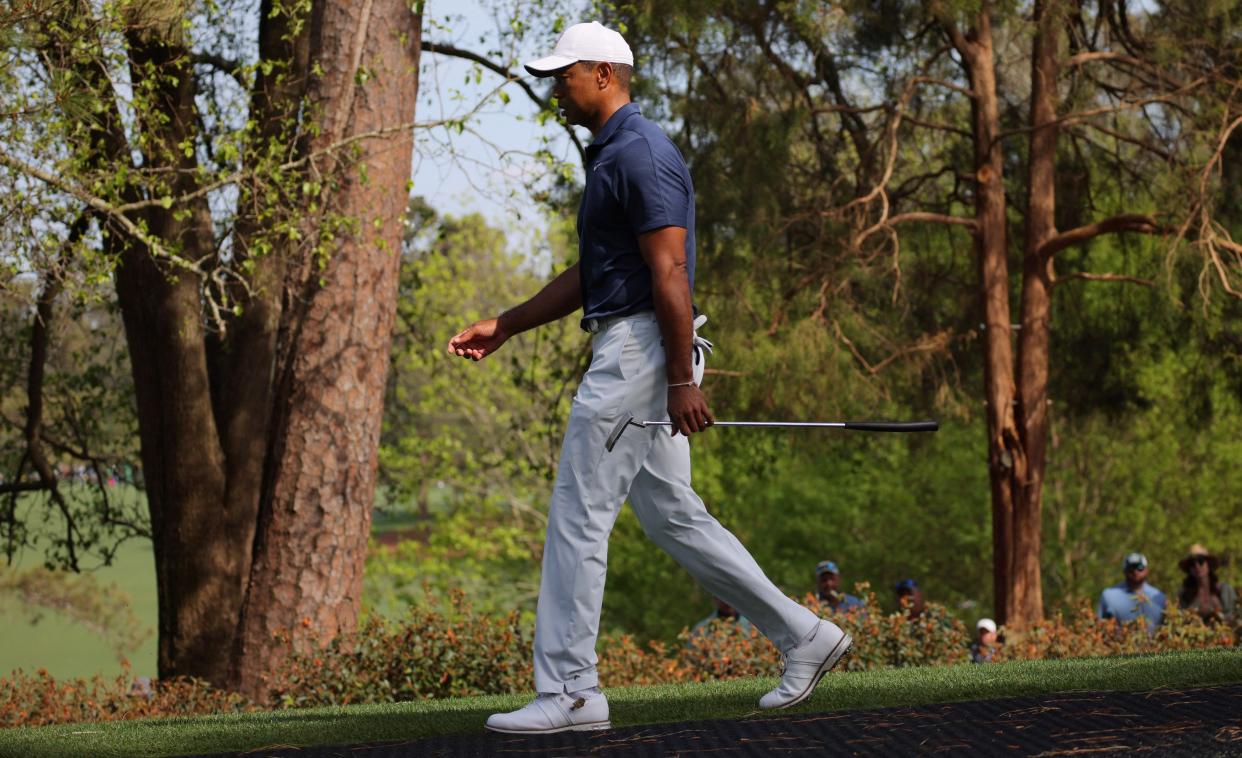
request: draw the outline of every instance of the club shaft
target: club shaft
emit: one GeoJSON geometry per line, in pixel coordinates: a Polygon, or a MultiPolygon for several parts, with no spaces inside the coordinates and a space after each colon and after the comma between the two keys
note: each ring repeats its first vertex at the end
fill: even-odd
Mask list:
{"type": "MultiPolygon", "coordinates": [[[[776,422],[754,421],[716,421],[710,426],[723,427],[820,427],[845,428],[845,422],[776,422]]],[[[651,426],[672,426],[672,421],[649,421],[644,424],[651,426]]]]}
{"type": "MultiPolygon", "coordinates": [[[[825,422],[739,421],[716,421],[710,426],[729,427],[805,428],[838,428],[862,431],[893,432],[930,432],[937,431],[939,427],[938,422],[934,421],[885,422],[877,421],[825,422]]],[[[672,421],[648,421],[643,425],[658,426],[672,426],[672,421]]]]}

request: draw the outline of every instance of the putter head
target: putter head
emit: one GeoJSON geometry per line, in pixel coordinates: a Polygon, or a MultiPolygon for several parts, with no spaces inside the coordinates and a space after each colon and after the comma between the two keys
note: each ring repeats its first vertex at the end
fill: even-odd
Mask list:
{"type": "Polygon", "coordinates": [[[611,452],[617,442],[628,426],[632,424],[641,428],[646,426],[641,422],[635,421],[633,414],[629,412],[625,412],[617,424],[609,435],[605,443],[606,451],[611,452]]]}

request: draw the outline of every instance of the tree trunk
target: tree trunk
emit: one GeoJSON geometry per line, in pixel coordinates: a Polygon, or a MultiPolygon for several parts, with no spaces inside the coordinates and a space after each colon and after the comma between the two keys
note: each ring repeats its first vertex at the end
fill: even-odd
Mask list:
{"type": "Polygon", "coordinates": [[[1026,477],[1019,482],[1014,514],[1013,595],[1008,623],[1017,627],[1028,626],[1043,620],[1041,576],[1042,490],[1046,461],[1051,299],[1053,283],[1053,256],[1043,253],[1043,245],[1055,236],[1055,172],[1058,132],[1056,121],[1058,64],[1062,16],[1059,0],[1037,0],[1034,8],[1036,28],[1032,58],[1030,115],[1031,135],[1029,144],[1026,224],[1018,363],[1020,398],[1017,414],[1027,461],[1026,477]]]}
{"type": "MultiPolygon", "coordinates": [[[[190,675],[221,683],[227,672],[227,657],[222,655],[234,633],[242,586],[236,538],[219,522],[225,484],[223,456],[217,436],[207,375],[200,276],[174,269],[131,240],[124,243],[115,281],[134,372],[144,473],[154,538],[160,630],[158,657],[160,676],[190,675]]],[[[174,39],[162,39],[157,29],[131,33],[129,41],[136,87],[142,85],[148,63],[159,73],[150,84],[168,121],[140,124],[148,138],[143,158],[149,165],[174,169],[171,191],[177,195],[195,190],[194,161],[178,147],[194,136],[194,84],[188,51],[174,39]]],[[[209,211],[204,197],[186,209],[152,208],[143,215],[151,233],[192,260],[204,257],[214,247],[209,211]]]]}
{"type": "Polygon", "coordinates": [[[949,34],[960,56],[972,89],[972,132],[974,144],[975,210],[976,228],[974,242],[984,323],[983,346],[989,465],[992,504],[994,607],[998,622],[1006,624],[1012,614],[1014,563],[1013,523],[1017,484],[1024,477],[1025,457],[1014,415],[1015,388],[1010,324],[1009,287],[1006,235],[1006,198],[1003,183],[1003,158],[999,136],[1001,130],[994,63],[990,4],[985,2],[969,32],[964,35],[949,27],[949,34]]]}
{"type": "MultiPolygon", "coordinates": [[[[395,301],[402,221],[412,154],[411,128],[416,92],[421,17],[396,0],[363,3],[317,2],[308,9],[281,10],[269,0],[261,8],[259,69],[250,111],[258,133],[246,166],[322,154],[315,167],[328,187],[316,201],[346,228],[318,252],[319,230],[310,221],[303,247],[266,238],[269,251],[256,255],[249,246],[274,219],[263,206],[263,181],[242,187],[232,253],[254,266],[242,314],[228,317],[226,334],[209,334],[203,314],[204,277],[158,257],[121,229],[105,223],[105,246],[117,258],[116,285],[134,374],[142,458],[152,525],[159,604],[159,676],[193,675],[262,695],[261,675],[278,664],[284,651],[272,640],[272,630],[288,630],[296,647],[319,643],[355,625],[372,502],[380,419],[395,301]],[[336,141],[380,129],[393,129],[393,135],[363,139],[340,151],[336,141]],[[325,74],[311,84],[312,49],[325,74]],[[322,132],[305,129],[312,119],[322,132]]],[[[143,123],[142,163],[174,178],[159,192],[181,197],[199,189],[194,155],[183,148],[196,142],[195,84],[179,23],[147,22],[139,8],[126,38],[136,87],[149,86],[155,101],[138,115],[166,114],[143,123]]],[[[191,260],[211,260],[216,247],[206,197],[167,207],[150,206],[129,215],[162,244],[191,260]]],[[[114,101],[101,94],[104,105],[88,140],[77,146],[91,170],[130,163],[133,149],[114,101]]],[[[108,93],[107,74],[95,61],[77,54],[67,37],[50,34],[46,65],[70,67],[98,93],[108,93]]],[[[281,207],[286,217],[315,219],[307,207],[281,207]]],[[[125,188],[125,202],[139,201],[147,191],[136,184],[125,188]]],[[[66,14],[89,13],[89,9],[69,3],[66,14]]]]}
{"type": "MultiPolygon", "coordinates": [[[[286,294],[285,319],[277,349],[275,401],[252,568],[234,650],[232,681],[241,691],[258,698],[265,696],[265,674],[278,666],[290,650],[276,635],[287,632],[295,649],[306,649],[355,628],[360,606],[362,571],[370,525],[382,409],[396,299],[401,234],[413,145],[411,129],[359,140],[356,164],[329,155],[329,173],[338,170],[323,205],[357,222],[339,229],[330,257],[300,260],[286,294]]],[[[333,3],[316,10],[311,21],[310,56],[323,70],[312,82],[309,100],[322,129],[309,145],[314,152],[354,136],[394,128],[414,117],[421,19],[398,0],[370,0],[357,4],[333,3]]]]}

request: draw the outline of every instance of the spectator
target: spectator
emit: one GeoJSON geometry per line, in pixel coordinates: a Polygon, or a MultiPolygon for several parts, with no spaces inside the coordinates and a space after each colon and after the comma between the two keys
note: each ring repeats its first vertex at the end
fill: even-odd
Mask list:
{"type": "Polygon", "coordinates": [[[841,579],[839,570],[834,561],[826,560],[819,563],[815,568],[818,592],[818,598],[821,604],[826,604],[835,612],[844,612],[854,607],[860,607],[864,604],[858,597],[840,591],[840,585],[841,579]]]}
{"type": "Polygon", "coordinates": [[[895,586],[895,590],[899,608],[907,610],[909,619],[914,620],[921,616],[925,609],[925,604],[923,594],[914,579],[909,578],[899,581],[895,586]]]}
{"type": "Polygon", "coordinates": [[[740,631],[746,634],[750,634],[752,627],[751,622],[743,616],[735,609],[719,597],[713,598],[716,607],[713,612],[693,626],[690,633],[691,639],[708,633],[713,622],[719,621],[736,624],[740,631]]]}
{"type": "Polygon", "coordinates": [[[1153,632],[1162,619],[1166,603],[1165,594],[1146,582],[1149,572],[1147,557],[1138,552],[1127,554],[1123,562],[1124,580],[1102,591],[1097,614],[1101,620],[1112,619],[1122,623],[1145,617],[1149,632],[1153,632]]]}
{"type": "Polygon", "coordinates": [[[972,644],[970,648],[971,661],[976,664],[991,663],[995,654],[997,642],[997,626],[991,618],[981,618],[976,625],[976,639],[972,644]]]}
{"type": "Polygon", "coordinates": [[[1178,565],[1186,574],[1179,596],[1179,607],[1196,612],[1206,623],[1213,624],[1219,622],[1232,624],[1236,616],[1236,592],[1232,586],[1219,580],[1216,572],[1219,567],[1219,559],[1200,544],[1194,544],[1178,565]]]}

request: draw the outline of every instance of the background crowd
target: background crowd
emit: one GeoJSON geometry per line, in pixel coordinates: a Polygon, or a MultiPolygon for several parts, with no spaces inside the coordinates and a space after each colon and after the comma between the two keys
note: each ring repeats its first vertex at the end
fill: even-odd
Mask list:
{"type": "MultiPolygon", "coordinates": [[[[1184,577],[1176,596],[1177,608],[1192,612],[1210,627],[1221,624],[1231,628],[1237,624],[1237,596],[1234,588],[1217,575],[1223,561],[1204,546],[1196,542],[1177,564],[1184,577]]],[[[1168,601],[1166,593],[1147,582],[1150,571],[1147,557],[1138,551],[1125,555],[1122,568],[1124,579],[1101,592],[1095,616],[1101,621],[1122,624],[1140,622],[1146,625],[1149,634],[1153,634],[1164,619],[1168,601]]],[[[842,573],[835,560],[823,560],[815,566],[816,597],[822,610],[832,613],[846,613],[855,608],[866,609],[863,600],[842,590],[842,573]]],[[[1003,631],[992,618],[983,617],[976,621],[969,657],[975,663],[988,663],[993,661],[998,646],[1004,643],[1003,631]]],[[[920,618],[928,607],[922,590],[914,578],[903,578],[893,585],[896,604],[911,622],[920,618]]],[[[691,639],[707,633],[716,622],[733,624],[748,633],[752,623],[720,598],[714,598],[715,609],[691,628],[691,639]]]]}

